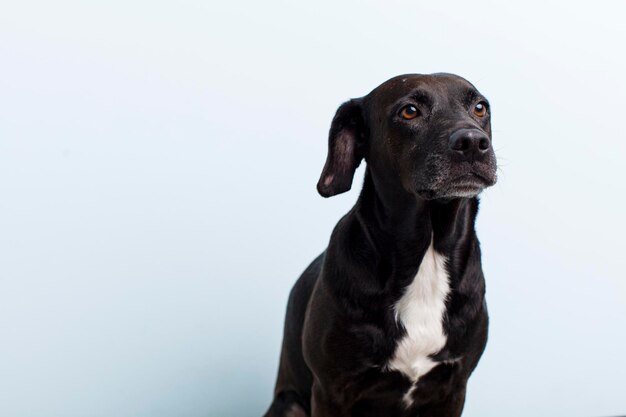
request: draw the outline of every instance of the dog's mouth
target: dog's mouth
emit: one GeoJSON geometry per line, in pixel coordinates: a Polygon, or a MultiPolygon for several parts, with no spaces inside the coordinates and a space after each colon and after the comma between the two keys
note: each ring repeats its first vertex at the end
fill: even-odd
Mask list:
{"type": "Polygon", "coordinates": [[[495,184],[496,180],[495,172],[492,174],[491,172],[487,173],[479,172],[472,170],[472,171],[457,177],[448,182],[447,187],[447,194],[458,196],[474,196],[481,192],[484,189],[495,184]]]}
{"type": "Polygon", "coordinates": [[[495,174],[491,175],[485,174],[480,172],[472,171],[470,172],[452,179],[449,183],[451,186],[472,187],[478,187],[485,188],[495,184],[496,181],[495,174]]]}
{"type": "Polygon", "coordinates": [[[496,180],[495,172],[493,175],[472,171],[453,178],[441,186],[434,189],[423,189],[418,191],[419,196],[425,199],[449,198],[460,197],[475,197],[484,189],[495,184],[496,180]]]}
{"type": "Polygon", "coordinates": [[[472,174],[455,180],[448,185],[445,194],[449,196],[462,197],[472,197],[478,195],[482,190],[488,186],[488,181],[481,177],[472,174]]]}

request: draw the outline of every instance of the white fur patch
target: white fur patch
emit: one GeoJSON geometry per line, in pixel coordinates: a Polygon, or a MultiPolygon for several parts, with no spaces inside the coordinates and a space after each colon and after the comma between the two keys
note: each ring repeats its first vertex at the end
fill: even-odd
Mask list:
{"type": "Polygon", "coordinates": [[[443,329],[443,317],[445,313],[445,302],[450,290],[449,279],[445,266],[446,258],[435,251],[432,240],[426,252],[416,275],[411,284],[407,286],[403,295],[394,307],[396,321],[403,324],[407,334],[398,343],[393,357],[387,365],[388,369],[400,371],[413,381],[413,385],[405,395],[404,400],[407,406],[411,404],[411,395],[419,378],[426,374],[438,364],[429,357],[438,352],[445,346],[447,339],[443,329]]]}

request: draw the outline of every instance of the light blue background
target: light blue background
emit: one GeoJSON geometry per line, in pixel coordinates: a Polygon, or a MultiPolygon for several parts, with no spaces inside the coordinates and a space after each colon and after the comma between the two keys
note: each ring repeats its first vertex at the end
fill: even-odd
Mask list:
{"type": "Polygon", "coordinates": [[[336,107],[347,98],[361,96],[392,75],[410,72],[454,72],[471,80],[492,102],[494,139],[500,165],[499,184],[484,193],[477,227],[482,242],[491,318],[490,343],[470,385],[465,416],[604,416],[626,413],[626,323],[625,237],[626,75],[624,3],[528,2],[415,2],[411,1],[295,2],[273,0],[260,2],[68,2],[2,2],[0,17],[0,417],[71,416],[260,416],[270,402],[277,364],[286,296],[296,277],[325,246],[335,221],[352,206],[361,183],[361,167],[352,192],[326,201],[316,194],[315,185],[325,157],[327,131],[336,107]]]}

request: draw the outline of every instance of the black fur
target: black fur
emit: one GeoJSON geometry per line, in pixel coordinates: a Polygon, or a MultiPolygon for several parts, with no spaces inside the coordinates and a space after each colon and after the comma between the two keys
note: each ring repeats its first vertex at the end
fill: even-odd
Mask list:
{"type": "Polygon", "coordinates": [[[477,103],[489,104],[472,85],[460,77],[448,74],[399,76],[387,81],[363,98],[349,101],[339,108],[330,129],[328,158],[318,185],[320,194],[329,196],[350,190],[354,171],[363,158],[367,163],[363,188],[357,203],[339,222],[333,232],[327,249],[304,272],[291,291],[287,309],[282,350],[274,400],[265,417],[292,416],[334,417],[401,416],[439,417],[460,416],[463,407],[467,381],[486,345],[488,317],[484,297],[485,289],[479,244],[473,227],[479,206],[476,194],[495,182],[496,161],[491,144],[490,113],[481,116],[475,109],[477,103]],[[435,251],[446,256],[451,291],[447,300],[444,321],[448,344],[432,358],[443,362],[420,378],[413,393],[413,404],[408,408],[402,400],[412,383],[403,373],[385,369],[405,331],[394,319],[393,307],[415,276],[432,237],[435,251]],[[406,105],[414,106],[420,115],[409,121],[400,115],[406,105]]]}

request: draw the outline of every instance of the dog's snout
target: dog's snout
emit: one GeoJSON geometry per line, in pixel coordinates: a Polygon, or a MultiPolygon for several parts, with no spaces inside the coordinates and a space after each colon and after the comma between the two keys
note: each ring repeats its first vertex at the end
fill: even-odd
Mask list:
{"type": "Polygon", "coordinates": [[[449,139],[449,148],[455,153],[467,159],[472,159],[485,154],[490,150],[490,140],[486,133],[477,129],[459,129],[452,134],[449,139]]]}

